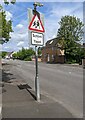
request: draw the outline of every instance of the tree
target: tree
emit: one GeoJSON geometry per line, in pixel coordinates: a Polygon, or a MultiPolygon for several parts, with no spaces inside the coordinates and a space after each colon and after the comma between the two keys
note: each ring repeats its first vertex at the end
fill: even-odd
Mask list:
{"type": "Polygon", "coordinates": [[[7,52],[3,51],[1,54],[2,58],[4,58],[7,54],[7,52]]]}
{"type": "Polygon", "coordinates": [[[63,48],[65,51],[65,55],[66,61],[70,61],[75,60],[77,59],[75,58],[79,50],[79,49],[83,49],[80,47],[82,46],[77,43],[80,42],[82,40],[83,34],[83,28],[84,24],[80,21],[80,19],[73,16],[64,16],[63,18],[62,16],[60,23],[59,21],[60,29],[59,27],[57,37],[60,37],[61,39],[59,42],[62,44],[63,48]]]}
{"type": "Polygon", "coordinates": [[[41,51],[41,47],[39,47],[38,50],[38,56],[41,56],[42,52],[41,51]]]}
{"type": "MultiPolygon", "coordinates": [[[[7,21],[6,19],[6,15],[5,11],[4,11],[2,6],[0,4],[0,44],[2,44],[6,42],[8,42],[11,37],[10,36],[10,32],[13,32],[12,27],[12,21],[11,20],[7,21]]],[[[10,0],[10,3],[8,0],[4,0],[4,3],[8,5],[9,3],[14,4],[15,4],[16,0],[10,0]]]]}
{"type": "Polygon", "coordinates": [[[21,48],[23,49],[18,51],[18,52],[13,54],[13,57],[14,59],[25,60],[27,61],[28,59],[28,61],[31,60],[32,55],[34,55],[34,53],[35,53],[33,49],[27,49],[21,48]]]}
{"type": "Polygon", "coordinates": [[[8,42],[11,37],[10,36],[10,32],[13,32],[12,27],[12,21],[11,20],[7,21],[6,18],[6,14],[4,10],[2,9],[0,12],[0,37],[1,41],[0,39],[0,44],[3,44],[4,42],[8,42]],[[4,41],[2,40],[4,37],[4,41]],[[1,40],[1,38],[2,38],[2,39],[1,40]]]}
{"type": "MultiPolygon", "coordinates": [[[[4,0],[4,3],[8,5],[9,3],[9,1],[8,0],[4,0]]],[[[16,0],[11,0],[10,2],[13,4],[15,4],[16,0]]]]}

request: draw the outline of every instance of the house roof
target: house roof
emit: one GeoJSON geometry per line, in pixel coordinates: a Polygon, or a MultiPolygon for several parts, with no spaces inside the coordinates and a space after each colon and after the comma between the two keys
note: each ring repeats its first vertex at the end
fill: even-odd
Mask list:
{"type": "Polygon", "coordinates": [[[62,46],[58,43],[60,39],[61,38],[57,37],[55,38],[54,38],[50,40],[47,41],[44,47],[41,48],[42,50],[46,48],[52,48],[53,47],[62,48],[62,46]]]}
{"type": "Polygon", "coordinates": [[[49,39],[46,43],[47,48],[48,47],[53,46],[57,46],[59,39],[60,38],[55,38],[50,40],[49,39]]]}
{"type": "Polygon", "coordinates": [[[13,52],[14,51],[10,52],[7,52],[7,56],[10,56],[13,52]]]}

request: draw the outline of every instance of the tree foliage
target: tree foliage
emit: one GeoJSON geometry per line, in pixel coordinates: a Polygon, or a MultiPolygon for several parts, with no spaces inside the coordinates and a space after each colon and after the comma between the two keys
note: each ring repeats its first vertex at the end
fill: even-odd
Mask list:
{"type": "MultiPolygon", "coordinates": [[[[16,0],[11,0],[10,2],[11,4],[15,4],[16,0]]],[[[8,0],[4,0],[4,3],[8,5],[9,3],[9,1],[8,0]]]]}
{"type": "Polygon", "coordinates": [[[15,59],[24,60],[31,60],[32,55],[34,55],[34,50],[32,49],[26,49],[22,48],[22,50],[19,50],[19,52],[13,54],[13,58],[15,59]]]}
{"type": "Polygon", "coordinates": [[[1,54],[2,58],[4,58],[7,54],[7,52],[3,51],[1,54]]]}
{"type": "MultiPolygon", "coordinates": [[[[12,21],[11,20],[7,21],[6,18],[6,12],[4,11],[2,6],[0,4],[0,44],[2,44],[6,42],[8,42],[11,37],[10,36],[10,32],[13,32],[12,27],[12,21]]],[[[10,3],[8,0],[4,0],[4,3],[8,5],[9,3],[14,4],[15,4],[16,0],[10,0],[10,3]]]]}
{"type": "Polygon", "coordinates": [[[41,51],[41,47],[39,47],[38,50],[38,56],[41,56],[42,52],[41,51]]]}
{"type": "Polygon", "coordinates": [[[65,51],[66,62],[67,61],[73,61],[71,60],[77,61],[77,56],[80,60],[80,57],[83,52],[83,50],[81,46],[78,42],[80,42],[82,40],[83,34],[83,28],[84,24],[80,21],[80,19],[73,16],[66,16],[62,17],[59,23],[60,27],[58,30],[57,38],[58,37],[62,38],[61,39],[59,42],[61,43],[65,51]]]}
{"type": "Polygon", "coordinates": [[[11,37],[10,36],[10,32],[13,32],[12,27],[12,21],[11,20],[7,21],[6,18],[5,10],[4,12],[3,9],[0,13],[0,15],[2,19],[1,21],[2,21],[0,24],[1,24],[0,27],[1,25],[0,33],[0,37],[1,37],[5,39],[4,42],[8,42],[11,37]]]}

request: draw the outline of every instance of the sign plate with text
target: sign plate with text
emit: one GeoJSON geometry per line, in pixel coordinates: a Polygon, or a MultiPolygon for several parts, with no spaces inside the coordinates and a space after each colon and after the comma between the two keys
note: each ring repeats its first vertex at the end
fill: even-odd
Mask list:
{"type": "Polygon", "coordinates": [[[31,33],[32,37],[32,42],[31,40],[32,44],[32,45],[41,46],[44,44],[44,37],[42,33],[33,32],[31,33]]]}

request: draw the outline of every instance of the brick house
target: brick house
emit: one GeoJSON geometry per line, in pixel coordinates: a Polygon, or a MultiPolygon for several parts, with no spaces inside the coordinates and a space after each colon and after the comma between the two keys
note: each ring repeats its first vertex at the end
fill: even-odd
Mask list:
{"type": "MultiPolygon", "coordinates": [[[[82,64],[85,69],[85,55],[84,58],[82,60],[82,64]]],[[[83,43],[83,47],[84,49],[82,50],[85,50],[85,43],[83,43]]]]}
{"type": "Polygon", "coordinates": [[[53,63],[64,63],[64,52],[63,48],[59,43],[59,38],[55,38],[53,39],[52,39],[46,42],[46,43],[44,47],[43,46],[41,50],[42,52],[42,62],[53,63]]]}

